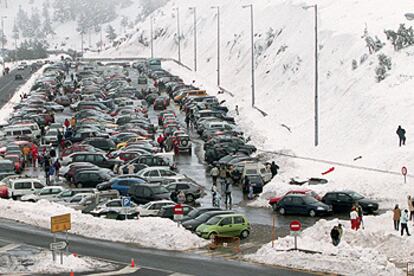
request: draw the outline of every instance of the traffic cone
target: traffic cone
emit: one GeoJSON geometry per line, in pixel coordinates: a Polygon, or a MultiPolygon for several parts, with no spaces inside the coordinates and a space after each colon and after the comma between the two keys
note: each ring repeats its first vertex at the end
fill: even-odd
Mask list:
{"type": "Polygon", "coordinates": [[[131,260],[131,267],[134,268],[135,266],[135,262],[133,258],[131,260]]]}
{"type": "Polygon", "coordinates": [[[72,270],[70,273],[70,276],[74,276],[74,272],[72,270]]]}

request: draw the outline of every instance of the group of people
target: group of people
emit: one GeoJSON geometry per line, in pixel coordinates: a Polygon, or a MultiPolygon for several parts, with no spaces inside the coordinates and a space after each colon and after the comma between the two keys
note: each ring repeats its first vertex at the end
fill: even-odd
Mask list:
{"type": "Polygon", "coordinates": [[[394,230],[399,231],[401,231],[401,236],[405,235],[404,234],[404,229],[408,237],[410,235],[408,227],[408,222],[410,221],[414,221],[414,204],[413,199],[410,195],[409,197],[408,195],[407,202],[408,209],[404,209],[404,212],[400,209],[398,204],[396,204],[393,210],[393,216],[394,230]]]}

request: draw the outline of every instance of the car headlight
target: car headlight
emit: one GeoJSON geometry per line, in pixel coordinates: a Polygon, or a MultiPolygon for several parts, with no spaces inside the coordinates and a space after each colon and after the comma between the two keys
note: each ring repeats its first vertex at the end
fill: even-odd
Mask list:
{"type": "Polygon", "coordinates": [[[368,204],[368,207],[373,207],[375,205],[371,204],[368,204]]]}
{"type": "Polygon", "coordinates": [[[326,209],[324,207],[320,206],[316,208],[318,209],[316,210],[323,211],[326,209]]]}

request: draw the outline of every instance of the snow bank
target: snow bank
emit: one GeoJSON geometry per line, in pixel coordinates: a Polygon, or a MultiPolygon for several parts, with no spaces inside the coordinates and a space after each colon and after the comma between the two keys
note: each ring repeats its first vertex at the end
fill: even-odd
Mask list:
{"type": "MultiPolygon", "coordinates": [[[[44,251],[35,255],[30,255],[10,258],[7,263],[7,266],[0,267],[0,273],[8,274],[13,273],[21,273],[52,274],[67,273],[68,276],[70,272],[85,272],[102,271],[106,271],[115,269],[114,265],[88,257],[76,257],[72,255],[67,256],[63,254],[63,265],[60,264],[60,254],[55,263],[52,259],[52,253],[49,251],[44,251]]],[[[2,256],[0,256],[1,261],[2,256]]]]}
{"type": "Polygon", "coordinates": [[[300,237],[298,237],[298,248],[306,250],[320,252],[313,254],[297,251],[285,251],[294,247],[294,239],[290,236],[278,239],[275,243],[275,247],[271,248],[271,243],[266,244],[255,253],[246,257],[247,259],[261,263],[287,266],[297,268],[334,273],[338,273],[342,275],[403,275],[402,271],[396,267],[393,263],[399,263],[403,264],[411,260],[414,253],[414,238],[405,236],[401,237],[399,233],[393,229],[392,211],[380,216],[368,216],[364,217],[364,221],[365,229],[357,231],[350,230],[350,223],[347,221],[334,220],[328,221],[321,219],[313,226],[304,230],[300,237]],[[340,244],[336,247],[332,245],[330,237],[330,232],[333,226],[338,224],[339,223],[344,224],[344,233],[340,244]]]}
{"type": "Polygon", "coordinates": [[[208,243],[202,239],[181,227],[177,227],[177,224],[168,219],[156,218],[141,218],[137,220],[120,221],[93,217],[67,207],[41,199],[38,203],[27,203],[9,200],[0,200],[0,217],[22,222],[43,228],[50,228],[50,217],[67,213],[71,213],[72,219],[72,228],[71,233],[87,237],[113,241],[139,244],[141,246],[169,250],[185,250],[202,247],[208,243]]]}

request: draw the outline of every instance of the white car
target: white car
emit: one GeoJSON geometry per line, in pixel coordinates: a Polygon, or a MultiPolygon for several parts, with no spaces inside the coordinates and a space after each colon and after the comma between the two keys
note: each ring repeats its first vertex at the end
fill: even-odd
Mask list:
{"type": "Polygon", "coordinates": [[[64,190],[64,188],[60,186],[47,186],[36,192],[32,194],[28,194],[21,197],[20,200],[23,201],[36,202],[42,199],[46,199],[47,200],[55,197],[59,194],[64,190]]]}
{"type": "Polygon", "coordinates": [[[49,129],[46,133],[44,137],[43,138],[45,144],[50,144],[57,145],[58,143],[58,130],[56,129],[49,129]]]}
{"type": "Polygon", "coordinates": [[[131,202],[131,206],[128,208],[123,207],[122,204],[122,199],[113,199],[99,205],[93,210],[89,213],[95,216],[99,216],[97,217],[105,216],[111,213],[116,213],[122,215],[123,215],[127,214],[128,216],[132,215],[136,215],[136,217],[139,213],[137,206],[138,207],[135,203],[131,202]]]}
{"type": "Polygon", "coordinates": [[[175,172],[166,167],[149,167],[143,169],[137,173],[137,175],[143,178],[152,183],[163,183],[176,182],[183,181],[188,179],[186,176],[175,172]]]}
{"type": "Polygon", "coordinates": [[[97,190],[93,188],[78,188],[74,189],[69,189],[65,190],[60,193],[55,197],[49,200],[51,201],[58,202],[58,203],[63,202],[69,201],[70,200],[76,195],[81,193],[88,194],[92,194],[96,192],[97,190]]]}
{"type": "Polygon", "coordinates": [[[140,215],[140,216],[144,217],[145,216],[156,216],[160,213],[159,212],[163,206],[171,205],[176,203],[170,200],[160,200],[156,201],[151,201],[144,205],[139,205],[138,208],[140,215]]]}

